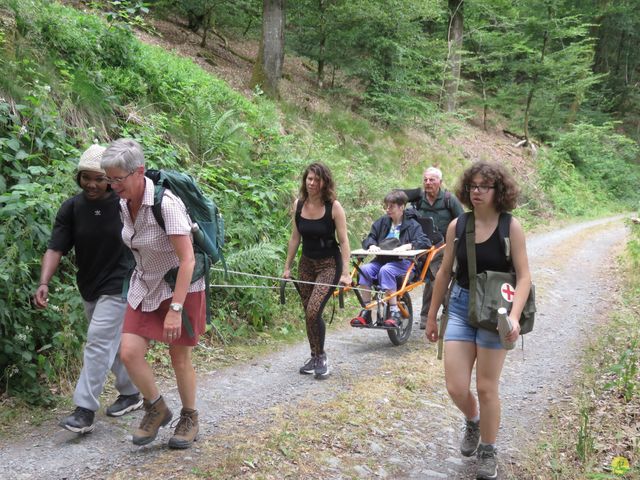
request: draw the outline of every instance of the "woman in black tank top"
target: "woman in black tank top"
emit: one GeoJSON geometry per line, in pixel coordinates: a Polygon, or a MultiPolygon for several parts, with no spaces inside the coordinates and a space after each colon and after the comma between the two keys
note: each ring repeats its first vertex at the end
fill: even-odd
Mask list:
{"type": "Polygon", "coordinates": [[[316,379],[326,378],[329,374],[329,365],[324,348],[326,326],[322,318],[322,313],[335,288],[330,285],[342,284],[351,285],[349,266],[350,249],[347,235],[346,218],[343,208],[335,198],[335,186],[330,170],[322,163],[312,163],[304,170],[298,199],[294,204],[294,212],[291,237],[288,243],[287,256],[284,267],[283,278],[291,278],[291,267],[301,242],[302,252],[298,267],[298,279],[306,283],[297,284],[305,312],[306,329],[311,352],[310,357],[299,371],[303,374],[314,374],[316,379]]]}
{"type": "MultiPolygon", "coordinates": [[[[445,378],[449,395],[465,417],[465,432],[460,449],[463,456],[470,456],[478,452],[477,479],[497,478],[497,450],[495,446],[500,423],[500,402],[498,384],[507,352],[501,345],[497,332],[474,328],[468,323],[469,281],[465,237],[459,238],[454,252],[457,222],[463,217],[459,217],[447,227],[446,244],[442,265],[436,276],[433,295],[427,320],[426,335],[430,342],[438,341],[436,315],[446,295],[455,257],[458,262],[457,275],[449,297],[447,329],[444,333],[445,349],[445,378]],[[470,388],[474,363],[476,368],[477,396],[470,388]]],[[[519,190],[510,173],[501,165],[478,161],[467,169],[460,180],[456,195],[467,208],[473,210],[475,221],[476,271],[509,271],[514,268],[517,279],[514,299],[509,316],[513,327],[506,340],[515,343],[520,331],[519,319],[531,287],[531,276],[528,264],[524,232],[519,222],[512,217],[509,229],[512,259],[511,264],[507,262],[498,229],[500,215],[515,208],[519,190]]]]}

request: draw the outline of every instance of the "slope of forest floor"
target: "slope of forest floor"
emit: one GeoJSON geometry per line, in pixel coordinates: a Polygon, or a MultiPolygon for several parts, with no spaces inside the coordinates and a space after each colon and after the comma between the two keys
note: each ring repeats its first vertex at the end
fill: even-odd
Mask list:
{"type": "MultiPolygon", "coordinates": [[[[528,181],[535,173],[531,165],[529,151],[515,146],[520,139],[505,133],[498,120],[493,119],[492,128],[485,131],[479,127],[479,116],[466,123],[451,117],[447,119],[448,133],[437,127],[440,134],[436,136],[414,129],[406,129],[405,133],[409,139],[402,158],[398,160],[402,164],[426,157],[435,159],[454,156],[472,160],[492,160],[511,165],[521,181],[528,181]]],[[[138,38],[143,42],[160,47],[184,57],[190,58],[205,70],[224,80],[237,91],[250,98],[255,94],[249,87],[253,66],[249,60],[257,57],[258,41],[247,37],[228,36],[223,38],[210,34],[205,48],[201,46],[201,35],[189,30],[179,18],[150,20],[154,33],[137,31],[138,38]]],[[[327,114],[333,109],[337,98],[319,88],[315,80],[315,66],[311,62],[286,52],[283,70],[283,77],[280,82],[281,101],[296,106],[302,115],[327,114]]],[[[357,100],[346,95],[340,95],[339,100],[345,110],[357,110],[357,100]]],[[[358,86],[338,73],[337,81],[347,88],[356,90],[358,86]]],[[[293,124],[284,127],[293,130],[297,126],[293,124]]]]}

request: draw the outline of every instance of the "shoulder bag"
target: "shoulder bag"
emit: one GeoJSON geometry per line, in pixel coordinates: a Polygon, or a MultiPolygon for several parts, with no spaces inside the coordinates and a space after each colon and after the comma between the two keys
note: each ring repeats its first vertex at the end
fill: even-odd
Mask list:
{"type": "MultiPolygon", "coordinates": [[[[515,294],[516,276],[512,263],[510,272],[504,272],[488,271],[477,274],[475,239],[475,221],[473,212],[469,212],[465,228],[469,281],[469,306],[468,321],[471,326],[497,332],[498,316],[498,309],[504,307],[510,312],[515,294]]],[[[535,288],[532,282],[530,292],[520,318],[520,335],[530,332],[533,328],[536,309],[535,304],[535,288]]],[[[510,252],[506,250],[507,259],[511,260],[510,252]]]]}

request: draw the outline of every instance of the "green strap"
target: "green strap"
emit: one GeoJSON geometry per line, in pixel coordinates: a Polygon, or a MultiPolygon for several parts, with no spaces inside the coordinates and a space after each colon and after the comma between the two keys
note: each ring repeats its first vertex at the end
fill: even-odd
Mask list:
{"type": "Polygon", "coordinates": [[[183,308],[182,313],[182,323],[189,336],[189,337],[193,338],[195,334],[194,333],[190,320],[186,311],[183,308]]]}
{"type": "MultiPolygon", "coordinates": [[[[206,320],[207,324],[211,324],[211,315],[210,294],[210,268],[211,264],[208,255],[204,255],[205,259],[205,291],[206,313],[206,320]]],[[[226,270],[226,264],[225,267],[226,270]]]]}
{"type": "Polygon", "coordinates": [[[475,218],[472,210],[468,215],[465,228],[466,238],[466,245],[469,281],[469,295],[468,318],[471,323],[477,323],[477,306],[475,301],[476,295],[476,287],[477,267],[476,260],[475,237],[475,218]]]}

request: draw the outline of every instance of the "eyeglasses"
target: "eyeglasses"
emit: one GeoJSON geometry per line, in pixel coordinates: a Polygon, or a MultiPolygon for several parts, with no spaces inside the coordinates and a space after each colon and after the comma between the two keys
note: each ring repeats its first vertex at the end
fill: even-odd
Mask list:
{"type": "Polygon", "coordinates": [[[484,185],[466,184],[465,187],[466,192],[470,192],[477,191],[482,194],[483,194],[487,193],[490,189],[494,189],[496,185],[484,185]]]}
{"type": "Polygon", "coordinates": [[[423,182],[426,183],[436,183],[440,181],[440,179],[436,177],[425,177],[424,179],[423,177],[423,182]]]}
{"type": "Polygon", "coordinates": [[[120,184],[123,182],[134,173],[136,172],[134,170],[127,175],[123,177],[105,177],[105,180],[110,184],[120,184]]]}

